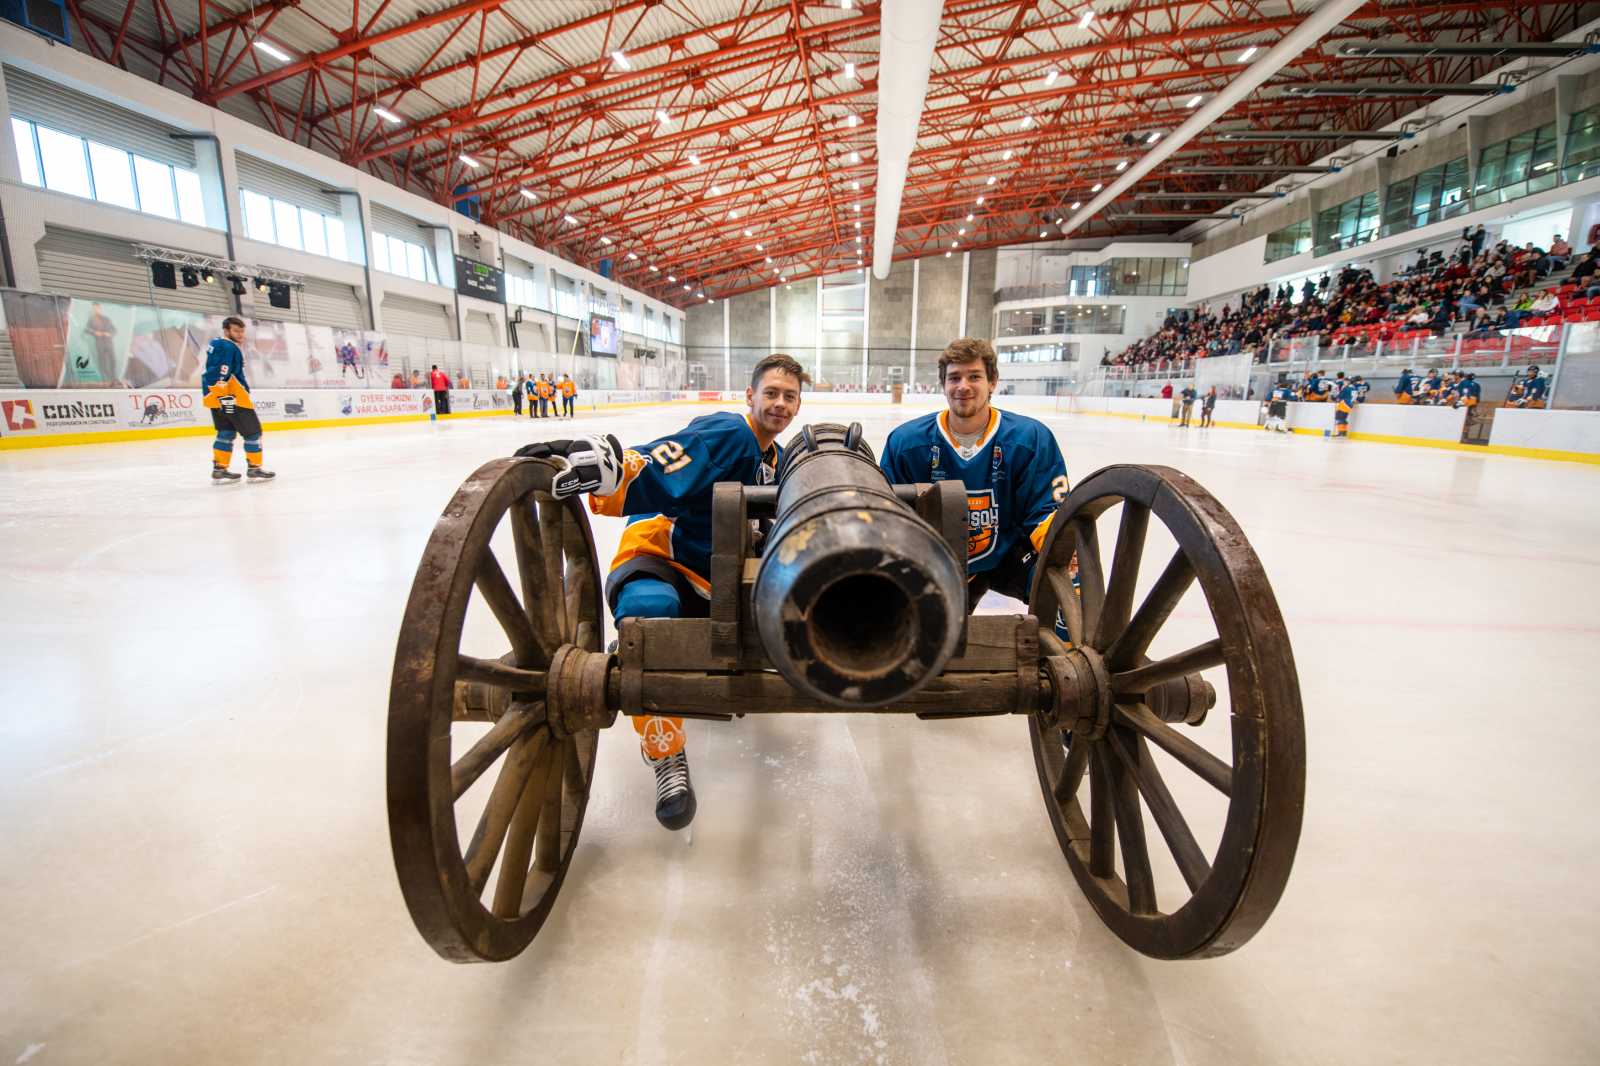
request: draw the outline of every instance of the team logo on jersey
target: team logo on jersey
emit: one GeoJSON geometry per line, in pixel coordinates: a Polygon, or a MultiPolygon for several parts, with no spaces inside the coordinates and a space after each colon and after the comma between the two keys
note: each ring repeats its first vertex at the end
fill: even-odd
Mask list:
{"type": "Polygon", "coordinates": [[[996,483],[1004,478],[1003,460],[1004,454],[1001,446],[997,444],[993,448],[992,454],[991,473],[991,482],[996,483]]]}
{"type": "Polygon", "coordinates": [[[34,414],[31,400],[8,400],[1,402],[7,429],[13,431],[31,430],[38,428],[34,414]]]}
{"type": "Polygon", "coordinates": [[[940,465],[940,447],[936,444],[931,446],[930,465],[931,469],[937,470],[940,465]]]}
{"type": "Polygon", "coordinates": [[[985,558],[993,552],[999,528],[999,509],[992,489],[967,490],[968,521],[968,563],[985,558]]]}

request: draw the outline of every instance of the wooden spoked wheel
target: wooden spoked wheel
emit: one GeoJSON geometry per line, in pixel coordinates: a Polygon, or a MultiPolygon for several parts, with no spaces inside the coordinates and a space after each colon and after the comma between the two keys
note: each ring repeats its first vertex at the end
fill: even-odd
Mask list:
{"type": "Polygon", "coordinates": [[[1249,939],[1272,912],[1286,884],[1298,842],[1304,797],[1304,730],[1298,682],[1285,626],[1260,562],[1232,516],[1198,484],[1170,467],[1113,466],[1097,472],[1078,485],[1057,511],[1036,568],[1030,605],[1041,623],[1043,654],[1069,666],[1062,676],[1081,679],[1079,695],[1097,690],[1102,696],[1029,720],[1036,765],[1050,819],[1069,866],[1098,914],[1119,937],[1143,954],[1166,959],[1209,957],[1232,951],[1249,939]],[[1147,653],[1166,627],[1192,628],[1197,610],[1174,611],[1197,582],[1215,635],[1152,661],[1147,653]],[[1175,553],[1159,547],[1151,564],[1164,566],[1140,603],[1134,601],[1152,515],[1177,544],[1175,553]],[[1099,519],[1115,507],[1121,513],[1108,566],[1101,554],[1099,519]],[[1207,678],[1227,684],[1227,720],[1219,706],[1205,722],[1215,691],[1207,678]],[[1075,653],[1049,632],[1059,610],[1075,653]],[[1215,848],[1203,848],[1191,823],[1201,824],[1215,848]]]}
{"type": "Polygon", "coordinates": [[[398,641],[388,718],[387,789],[391,844],[402,893],[419,932],[440,955],[455,962],[496,961],[514,957],[528,945],[550,912],[578,840],[596,761],[597,731],[564,734],[545,714],[545,674],[558,650],[569,645],[597,652],[602,639],[601,592],[591,532],[581,504],[547,495],[556,466],[540,459],[501,459],[482,466],[456,493],[437,522],[417,571],[398,641]],[[498,625],[487,640],[511,650],[496,658],[463,654],[463,632],[475,594],[498,625]],[[507,515],[516,573],[509,579],[490,542],[507,515]]]}

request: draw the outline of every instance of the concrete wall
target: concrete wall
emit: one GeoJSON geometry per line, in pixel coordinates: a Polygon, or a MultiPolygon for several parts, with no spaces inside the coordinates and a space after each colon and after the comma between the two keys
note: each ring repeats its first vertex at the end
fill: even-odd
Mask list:
{"type": "Polygon", "coordinates": [[[792,355],[808,367],[813,366],[817,339],[817,285],[813,279],[802,282],[793,282],[774,289],[776,328],[773,344],[774,349],[792,355]]]}
{"type": "Polygon", "coordinates": [[[893,263],[889,278],[880,282],[869,273],[868,328],[869,345],[868,362],[869,382],[880,383],[887,382],[887,368],[897,366],[904,368],[909,365],[911,337],[914,263],[909,260],[893,263]]]}
{"type": "Polygon", "coordinates": [[[921,259],[918,281],[918,298],[916,328],[917,350],[915,354],[913,380],[924,383],[936,381],[936,358],[948,342],[958,336],[961,300],[962,261],[959,256],[945,257],[939,255],[921,259]]]}
{"type": "Polygon", "coordinates": [[[727,305],[728,323],[730,381],[726,388],[736,389],[747,383],[751,369],[756,362],[770,354],[773,350],[771,342],[772,289],[768,288],[741,294],[711,306],[727,305]]]}
{"type": "Polygon", "coordinates": [[[703,385],[708,388],[725,388],[724,301],[709,304],[705,303],[692,305],[688,308],[685,331],[687,363],[691,364],[704,364],[707,376],[703,385]]]}
{"type": "Polygon", "coordinates": [[[965,336],[991,339],[998,251],[994,249],[985,249],[970,253],[969,258],[965,336]]]}

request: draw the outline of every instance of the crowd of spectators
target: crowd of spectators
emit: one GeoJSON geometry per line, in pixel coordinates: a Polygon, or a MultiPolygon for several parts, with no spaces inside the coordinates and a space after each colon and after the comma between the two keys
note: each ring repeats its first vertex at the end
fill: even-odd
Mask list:
{"type": "MultiPolygon", "coordinates": [[[[1552,288],[1534,289],[1542,280],[1572,264],[1573,247],[1557,234],[1547,250],[1529,242],[1520,248],[1503,241],[1490,246],[1482,226],[1464,233],[1453,256],[1438,250],[1421,253],[1416,263],[1391,281],[1379,284],[1369,270],[1347,265],[1334,276],[1325,274],[1316,282],[1306,278],[1297,303],[1288,283],[1274,291],[1268,286],[1244,294],[1236,306],[1225,302],[1217,312],[1204,304],[1169,315],[1158,332],[1103,360],[1104,365],[1162,370],[1186,366],[1198,358],[1246,353],[1263,362],[1270,346],[1301,337],[1320,337],[1325,344],[1358,335],[1386,341],[1398,334],[1439,334],[1452,330],[1482,336],[1562,311],[1562,295],[1552,288]]],[[[1568,299],[1600,295],[1600,248],[1599,244],[1579,258],[1571,273],[1568,299]]]]}

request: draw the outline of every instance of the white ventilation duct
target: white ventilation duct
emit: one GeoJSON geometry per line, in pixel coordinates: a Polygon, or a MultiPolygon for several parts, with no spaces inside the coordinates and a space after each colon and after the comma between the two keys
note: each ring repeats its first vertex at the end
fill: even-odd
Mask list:
{"type": "Polygon", "coordinates": [[[1069,219],[1061,228],[1062,236],[1067,235],[1085,223],[1117,197],[1301,53],[1319,40],[1335,26],[1364,6],[1365,0],[1328,0],[1211,100],[1204,104],[1176,130],[1139,158],[1099,194],[1069,219]]]}
{"type": "Polygon", "coordinates": [[[876,138],[878,175],[876,184],[872,268],[873,274],[880,282],[888,277],[894,251],[900,210],[911,155],[916,144],[943,7],[943,0],[883,0],[880,7],[880,55],[878,69],[876,138]]]}

